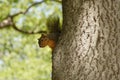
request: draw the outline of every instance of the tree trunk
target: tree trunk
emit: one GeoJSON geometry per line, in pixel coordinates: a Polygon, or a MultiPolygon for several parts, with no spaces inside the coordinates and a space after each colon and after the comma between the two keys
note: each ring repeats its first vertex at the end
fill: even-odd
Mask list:
{"type": "Polygon", "coordinates": [[[120,0],[63,0],[63,28],[61,36],[60,36],[58,44],[53,54],[53,73],[52,80],[120,80],[120,0]]]}

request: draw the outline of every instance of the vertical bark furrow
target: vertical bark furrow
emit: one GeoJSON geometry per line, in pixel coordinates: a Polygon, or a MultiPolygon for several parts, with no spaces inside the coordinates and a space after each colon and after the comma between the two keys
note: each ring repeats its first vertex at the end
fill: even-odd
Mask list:
{"type": "Polygon", "coordinates": [[[62,35],[58,45],[55,51],[55,54],[53,54],[54,60],[53,69],[55,69],[55,71],[53,71],[53,80],[119,80],[120,78],[120,26],[120,0],[63,0],[63,11],[64,17],[63,28],[64,35],[62,35]]]}

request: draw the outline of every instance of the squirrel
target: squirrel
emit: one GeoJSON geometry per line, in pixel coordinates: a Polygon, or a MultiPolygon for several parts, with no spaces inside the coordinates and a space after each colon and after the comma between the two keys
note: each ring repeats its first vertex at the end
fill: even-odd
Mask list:
{"type": "Polygon", "coordinates": [[[50,15],[52,16],[48,17],[47,21],[46,25],[47,23],[48,32],[43,34],[41,34],[41,36],[38,40],[39,47],[43,48],[44,47],[48,45],[52,50],[54,49],[56,45],[61,32],[60,26],[59,17],[56,15],[50,15]]]}

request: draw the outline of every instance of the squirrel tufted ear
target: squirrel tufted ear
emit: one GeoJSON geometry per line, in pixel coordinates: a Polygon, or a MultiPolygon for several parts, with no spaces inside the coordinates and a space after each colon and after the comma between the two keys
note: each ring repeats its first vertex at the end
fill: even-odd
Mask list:
{"type": "Polygon", "coordinates": [[[43,34],[45,33],[41,34],[40,38],[38,38],[39,41],[41,37],[46,37],[47,35],[48,34],[43,34]]]}
{"type": "Polygon", "coordinates": [[[41,36],[46,36],[46,34],[41,34],[41,36]]]}
{"type": "Polygon", "coordinates": [[[47,33],[43,33],[42,35],[41,33],[41,37],[45,37],[49,35],[47,33]]]}

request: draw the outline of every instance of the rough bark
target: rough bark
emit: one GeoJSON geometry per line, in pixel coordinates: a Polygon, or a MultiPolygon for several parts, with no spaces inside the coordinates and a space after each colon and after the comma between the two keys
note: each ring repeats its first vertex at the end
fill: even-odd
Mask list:
{"type": "Polygon", "coordinates": [[[52,80],[120,80],[120,0],[63,0],[63,28],[62,33],[57,46],[53,54],[53,73],[52,80]]]}

